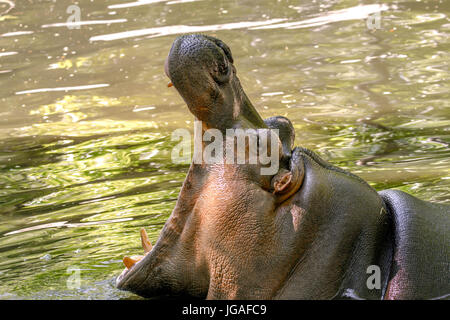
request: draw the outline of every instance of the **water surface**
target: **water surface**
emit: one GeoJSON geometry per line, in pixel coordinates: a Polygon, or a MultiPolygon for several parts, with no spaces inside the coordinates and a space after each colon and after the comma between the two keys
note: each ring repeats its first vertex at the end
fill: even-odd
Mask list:
{"type": "Polygon", "coordinates": [[[138,297],[114,288],[114,278],[122,271],[122,256],[140,253],[139,229],[145,226],[153,243],[173,208],[188,166],[170,162],[171,132],[178,128],[192,128],[194,119],[174,89],[168,87],[163,64],[174,38],[181,33],[200,32],[221,38],[231,47],[239,76],[245,90],[262,116],[284,115],[291,119],[296,129],[296,144],[312,149],[329,161],[361,176],[377,189],[398,188],[423,199],[444,203],[450,203],[450,124],[448,64],[449,59],[450,3],[445,1],[216,1],[206,0],[76,1],[0,1],[0,299],[133,299],[138,297]],[[67,8],[73,3],[80,7],[81,21],[69,26],[67,8]],[[67,286],[73,268],[80,270],[81,285],[78,290],[67,286]],[[366,22],[376,15],[380,17],[380,26],[366,22]]]}

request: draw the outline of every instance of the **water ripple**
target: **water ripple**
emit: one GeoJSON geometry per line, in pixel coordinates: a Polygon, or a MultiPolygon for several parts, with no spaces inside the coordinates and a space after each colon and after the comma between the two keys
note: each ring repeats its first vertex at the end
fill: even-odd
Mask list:
{"type": "Polygon", "coordinates": [[[110,24],[115,23],[120,23],[127,22],[127,19],[116,19],[112,20],[90,20],[86,21],[70,22],[60,23],[46,24],[41,26],[42,28],[59,27],[74,27],[86,25],[110,24]]]}
{"type": "Polygon", "coordinates": [[[248,22],[240,22],[224,24],[197,26],[178,25],[135,30],[103,35],[95,36],[88,39],[91,41],[108,41],[143,36],[148,36],[151,38],[176,34],[194,33],[211,31],[239,29],[257,27],[285,21],[287,19],[269,19],[271,20],[248,22]]]}
{"type": "Polygon", "coordinates": [[[31,231],[51,228],[55,228],[64,227],[73,228],[82,226],[101,225],[112,223],[122,222],[127,221],[133,220],[133,218],[121,218],[117,219],[113,219],[98,221],[85,222],[75,223],[68,223],[68,221],[63,221],[57,222],[38,225],[31,227],[21,229],[9,232],[3,235],[5,236],[31,231]]]}
{"type": "Polygon", "coordinates": [[[253,29],[270,29],[281,28],[292,29],[314,27],[336,22],[354,20],[360,20],[368,18],[372,14],[386,10],[390,7],[384,4],[381,5],[377,4],[372,4],[370,5],[360,5],[353,7],[334,11],[330,11],[318,17],[313,18],[301,21],[290,22],[279,24],[272,25],[268,26],[261,26],[250,28],[253,29]]]}
{"type": "Polygon", "coordinates": [[[134,7],[164,2],[169,5],[174,4],[192,2],[200,1],[198,0],[171,0],[173,1],[165,0],[138,0],[140,1],[136,1],[127,3],[111,5],[108,6],[108,9],[117,9],[134,7]]]}
{"type": "Polygon", "coordinates": [[[62,91],[83,90],[92,89],[96,88],[107,87],[110,85],[108,84],[95,84],[93,85],[86,85],[67,87],[46,88],[33,89],[31,90],[19,91],[15,93],[16,95],[27,94],[45,92],[58,91],[62,91]]]}

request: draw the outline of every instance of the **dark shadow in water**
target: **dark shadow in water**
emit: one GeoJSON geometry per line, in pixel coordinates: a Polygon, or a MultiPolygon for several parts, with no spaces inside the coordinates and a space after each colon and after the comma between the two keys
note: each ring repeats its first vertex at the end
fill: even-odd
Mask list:
{"type": "MultiPolygon", "coordinates": [[[[387,127],[374,121],[382,116],[383,117],[390,113],[394,113],[395,109],[390,104],[389,100],[383,95],[375,92],[371,90],[371,87],[377,85],[384,84],[392,80],[392,76],[384,60],[379,57],[389,51],[389,46],[384,42],[382,38],[378,36],[376,30],[372,31],[368,30],[366,33],[374,39],[368,43],[370,44],[374,44],[379,48],[373,52],[372,57],[367,63],[378,76],[378,79],[361,83],[355,86],[356,89],[362,91],[369,99],[368,104],[376,111],[364,118],[357,120],[365,125],[370,126],[382,132],[393,132],[393,129],[387,127]]],[[[400,149],[399,145],[395,140],[395,134],[388,134],[382,141],[378,142],[379,147],[372,151],[373,153],[361,159],[356,162],[357,165],[367,165],[378,158],[383,157],[400,149]]]]}

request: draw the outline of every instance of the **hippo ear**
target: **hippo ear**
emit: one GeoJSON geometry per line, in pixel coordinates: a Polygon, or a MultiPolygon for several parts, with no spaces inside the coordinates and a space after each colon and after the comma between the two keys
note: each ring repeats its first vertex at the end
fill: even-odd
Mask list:
{"type": "Polygon", "coordinates": [[[271,183],[273,190],[273,194],[278,195],[283,194],[289,191],[289,190],[292,185],[292,180],[293,176],[291,172],[285,169],[281,169],[272,179],[271,183]]]}
{"type": "Polygon", "coordinates": [[[301,156],[299,156],[299,153],[294,151],[290,160],[290,170],[282,168],[279,171],[271,180],[271,185],[273,190],[273,194],[277,197],[277,203],[281,203],[290,197],[298,191],[303,182],[304,176],[304,165],[301,156]]]}

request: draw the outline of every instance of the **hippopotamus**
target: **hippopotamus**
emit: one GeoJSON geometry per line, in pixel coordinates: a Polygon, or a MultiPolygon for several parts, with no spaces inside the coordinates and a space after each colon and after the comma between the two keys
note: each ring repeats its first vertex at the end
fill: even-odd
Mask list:
{"type": "Polygon", "coordinates": [[[295,131],[288,118],[278,116],[263,120],[244,91],[239,81],[230,48],[218,38],[200,34],[180,35],[174,42],[165,63],[165,72],[193,115],[202,123],[202,130],[214,129],[224,133],[229,128],[277,129],[277,147],[270,149],[280,158],[278,171],[270,175],[263,175],[257,170],[263,164],[209,163],[191,163],[174,209],[164,226],[155,245],[151,246],[145,232],[141,232],[145,255],[139,258],[125,257],[124,262],[127,267],[117,279],[117,287],[145,297],[182,296],[211,299],[446,299],[450,295],[449,274],[450,242],[449,235],[449,205],[423,201],[399,190],[385,190],[378,192],[361,178],[323,160],[311,150],[294,146],[295,131]]]}

